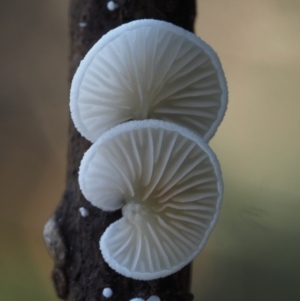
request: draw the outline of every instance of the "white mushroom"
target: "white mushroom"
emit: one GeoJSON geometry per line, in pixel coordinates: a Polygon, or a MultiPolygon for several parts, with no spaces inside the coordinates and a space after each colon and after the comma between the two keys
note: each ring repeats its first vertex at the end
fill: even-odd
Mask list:
{"type": "Polygon", "coordinates": [[[223,189],[220,167],[216,158],[212,151],[204,140],[190,131],[177,125],[157,120],[145,120],[128,122],[115,127],[104,134],[91,147],[85,154],[81,163],[79,174],[79,181],[81,189],[86,199],[98,208],[108,211],[122,209],[123,217],[108,227],[100,239],[100,247],[104,259],[114,270],[125,276],[142,280],[148,280],[166,276],[179,270],[193,259],[203,247],[217,220],[222,199],[223,189]]]}
{"type": "Polygon", "coordinates": [[[213,49],[194,34],[167,22],[155,20],[138,20],[123,25],[109,32],[98,41],[88,53],[78,68],[71,85],[70,102],[71,116],[78,131],[86,138],[93,142],[103,133],[114,126],[128,120],[153,119],[160,119],[176,123],[197,133],[207,141],[213,136],[224,115],[227,105],[227,89],[225,77],[219,60],[213,49]]]}

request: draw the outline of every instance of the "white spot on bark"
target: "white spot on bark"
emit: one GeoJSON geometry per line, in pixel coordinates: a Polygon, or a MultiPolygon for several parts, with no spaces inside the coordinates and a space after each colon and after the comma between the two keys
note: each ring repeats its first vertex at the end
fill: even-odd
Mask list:
{"type": "Polygon", "coordinates": [[[87,217],[89,214],[88,210],[86,208],[82,207],[81,208],[80,206],[79,211],[82,217],[87,217]]]}
{"type": "Polygon", "coordinates": [[[107,298],[109,298],[113,295],[113,291],[109,288],[104,288],[103,291],[103,296],[107,298]]]}
{"type": "Polygon", "coordinates": [[[113,1],[109,1],[107,4],[107,9],[111,11],[113,11],[119,7],[119,4],[118,4],[113,1]]]}
{"type": "Polygon", "coordinates": [[[85,22],[81,22],[77,25],[80,25],[78,26],[82,28],[87,26],[87,23],[85,22]]]}

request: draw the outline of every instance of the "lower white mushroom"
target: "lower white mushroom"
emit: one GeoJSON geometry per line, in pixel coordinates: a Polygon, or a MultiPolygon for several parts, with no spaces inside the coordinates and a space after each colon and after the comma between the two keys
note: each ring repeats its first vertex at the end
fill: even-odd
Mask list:
{"type": "Polygon", "coordinates": [[[216,222],[222,201],[223,187],[220,168],[217,159],[205,141],[185,128],[166,122],[154,120],[128,122],[115,127],[101,136],[97,141],[85,154],[82,161],[79,174],[79,182],[83,193],[87,200],[97,207],[107,211],[122,209],[123,217],[108,227],[100,239],[100,248],[105,261],[115,270],[122,275],[136,279],[147,280],[163,277],[178,271],[195,257],[203,247],[216,222]]]}

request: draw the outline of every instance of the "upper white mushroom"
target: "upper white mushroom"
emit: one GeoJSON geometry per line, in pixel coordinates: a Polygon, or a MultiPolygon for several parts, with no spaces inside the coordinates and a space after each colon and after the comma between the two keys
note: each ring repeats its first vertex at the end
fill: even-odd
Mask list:
{"type": "Polygon", "coordinates": [[[207,141],[212,137],[223,118],[227,103],[227,89],[225,77],[219,60],[213,49],[195,35],[181,28],[166,22],[154,20],[138,20],[123,25],[109,32],[98,41],[88,53],[80,65],[74,77],[71,87],[70,101],[71,115],[75,125],[82,135],[93,142],[103,133],[114,126],[125,121],[136,119],[160,119],[181,125],[195,132],[207,141]]]}
{"type": "Polygon", "coordinates": [[[82,191],[87,200],[100,209],[111,211],[122,208],[123,217],[108,227],[102,236],[100,242],[100,247],[104,259],[111,267],[121,274],[135,279],[148,280],[166,276],[177,271],[190,262],[199,252],[203,247],[216,222],[219,213],[223,190],[221,172],[216,157],[205,141],[190,131],[175,124],[156,120],[145,120],[128,122],[115,127],[104,134],[97,140],[85,154],[81,163],[79,175],[79,183],[82,191]]]}

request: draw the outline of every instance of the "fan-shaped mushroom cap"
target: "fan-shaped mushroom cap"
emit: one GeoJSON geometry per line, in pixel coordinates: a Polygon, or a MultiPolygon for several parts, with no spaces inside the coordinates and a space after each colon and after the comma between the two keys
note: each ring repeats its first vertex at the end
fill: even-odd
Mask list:
{"type": "Polygon", "coordinates": [[[103,132],[124,121],[139,119],[160,119],[173,122],[188,128],[201,136],[207,141],[212,137],[223,118],[227,103],[227,89],[226,82],[222,68],[216,53],[204,42],[194,34],[172,24],[155,20],[138,20],[123,25],[109,32],[98,41],[88,53],[80,65],[74,77],[71,87],[70,101],[71,115],[75,125],[82,135],[94,143],[103,132]]]}
{"type": "Polygon", "coordinates": [[[79,183],[84,195],[93,205],[104,210],[116,210],[122,208],[123,217],[109,226],[101,237],[100,246],[105,261],[114,269],[121,274],[135,279],[148,280],[166,276],[177,271],[190,262],[199,252],[203,247],[211,231],[215,224],[219,213],[223,190],[221,173],[217,159],[205,141],[190,131],[177,125],[162,121],[153,120],[131,121],[115,127],[101,136],[84,155],[79,172],[79,183]]]}

